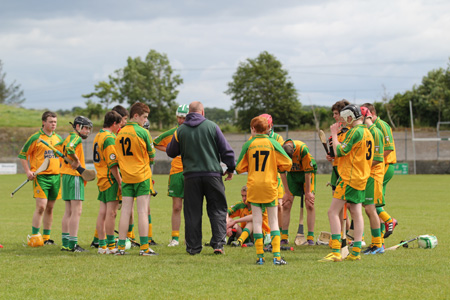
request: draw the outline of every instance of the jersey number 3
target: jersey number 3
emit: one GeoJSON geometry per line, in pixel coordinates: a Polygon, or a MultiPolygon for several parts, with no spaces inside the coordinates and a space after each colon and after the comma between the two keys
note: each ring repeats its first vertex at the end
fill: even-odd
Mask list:
{"type": "Polygon", "coordinates": [[[265,169],[266,163],[270,153],[269,151],[257,151],[253,154],[253,158],[255,158],[255,171],[259,171],[259,159],[260,155],[264,157],[261,168],[262,173],[265,169]]]}
{"type": "Polygon", "coordinates": [[[120,142],[122,146],[123,155],[126,156],[133,156],[133,153],[131,151],[131,142],[130,138],[126,138],[122,137],[120,140],[120,142]]]}
{"type": "Polygon", "coordinates": [[[368,151],[366,154],[366,160],[370,160],[372,156],[372,141],[366,141],[366,144],[368,151]]]}

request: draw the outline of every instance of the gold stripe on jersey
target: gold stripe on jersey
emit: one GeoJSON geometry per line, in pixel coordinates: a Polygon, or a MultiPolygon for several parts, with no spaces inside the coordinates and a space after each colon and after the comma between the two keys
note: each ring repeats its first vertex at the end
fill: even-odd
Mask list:
{"type": "Polygon", "coordinates": [[[377,118],[374,123],[376,127],[380,129],[384,137],[384,151],[388,150],[392,150],[392,152],[387,156],[385,160],[385,164],[394,164],[397,162],[396,157],[396,153],[395,144],[391,127],[384,121],[377,117],[377,118]]]}
{"type": "MultiPolygon", "coordinates": [[[[57,147],[61,149],[61,151],[64,155],[69,157],[74,154],[78,157],[79,161],[80,161],[81,167],[85,168],[85,160],[81,137],[75,132],[71,132],[64,141],[58,144],[57,147]]],[[[72,169],[71,165],[63,161],[61,167],[60,174],[66,174],[76,176],[80,176],[77,170],[72,169]]]]}
{"type": "Polygon", "coordinates": [[[150,167],[150,161],[153,161],[155,155],[155,151],[153,147],[153,142],[149,132],[140,126],[135,122],[128,122],[120,131],[117,136],[115,144],[118,162],[122,177],[123,182],[131,184],[135,183],[139,183],[144,181],[150,179],[152,175],[150,167]]]}
{"type": "Polygon", "coordinates": [[[54,146],[63,140],[62,138],[54,132],[49,136],[42,129],[30,136],[22,148],[20,154],[19,152],[18,158],[28,160],[30,164],[30,171],[34,172],[40,166],[41,166],[46,157],[50,159],[50,163],[47,169],[39,174],[42,174],[40,175],[58,174],[60,173],[60,162],[59,158],[55,156],[54,152],[42,143],[38,142],[39,139],[45,140],[49,144],[54,146]]]}
{"type": "Polygon", "coordinates": [[[93,160],[95,168],[97,172],[97,184],[100,192],[102,192],[110,188],[116,181],[114,177],[111,172],[111,167],[118,165],[115,144],[115,136],[112,132],[103,129],[95,136],[93,144],[93,160]]]}
{"type": "Polygon", "coordinates": [[[343,182],[357,190],[364,190],[367,180],[370,175],[373,156],[373,146],[374,142],[371,134],[365,125],[360,124],[352,128],[346,133],[345,138],[342,144],[337,145],[337,151],[336,156],[340,157],[338,167],[338,172],[343,182]]]}
{"type": "Polygon", "coordinates": [[[245,143],[242,150],[236,166],[237,173],[248,172],[247,186],[248,188],[247,201],[254,203],[269,203],[277,199],[278,195],[278,182],[277,177],[278,171],[282,172],[289,171],[292,165],[292,161],[288,156],[279,143],[263,134],[258,134],[250,140],[245,143]]]}
{"type": "Polygon", "coordinates": [[[382,132],[374,125],[376,124],[372,124],[369,128],[369,130],[372,136],[374,141],[374,145],[373,147],[374,151],[373,160],[375,161],[379,161],[382,163],[379,163],[371,168],[371,174],[370,176],[374,178],[374,180],[378,181],[379,182],[383,182],[384,174],[384,169],[385,167],[383,161],[384,163],[384,141],[382,132]]]}
{"type": "MultiPolygon", "coordinates": [[[[250,210],[242,200],[229,208],[228,209],[228,213],[230,218],[234,218],[237,217],[242,218],[244,217],[252,214],[251,207],[250,210]]],[[[270,229],[268,221],[268,216],[267,209],[264,209],[263,214],[263,219],[262,228],[264,232],[270,233],[270,229]]],[[[240,224],[241,228],[245,228],[247,222],[241,222],[240,224]]]]}
{"type": "MultiPolygon", "coordinates": [[[[344,141],[345,137],[345,133],[342,132],[342,129],[341,129],[338,134],[337,136],[339,143],[342,143],[344,141]]],[[[335,156],[333,161],[332,164],[333,166],[337,166],[338,165],[339,157],[335,156]]],[[[347,129],[344,127],[343,127],[343,128],[347,129]]]]}

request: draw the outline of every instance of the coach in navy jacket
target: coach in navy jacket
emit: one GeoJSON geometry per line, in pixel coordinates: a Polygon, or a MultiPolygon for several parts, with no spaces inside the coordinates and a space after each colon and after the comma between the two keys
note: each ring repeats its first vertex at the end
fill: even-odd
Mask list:
{"type": "Polygon", "coordinates": [[[189,104],[189,112],[184,123],[179,126],[166,150],[167,155],[173,158],[181,154],[183,165],[183,172],[185,180],[184,201],[185,234],[186,246],[186,251],[192,255],[200,253],[202,249],[202,224],[203,198],[205,195],[207,202],[207,211],[211,224],[212,236],[210,244],[216,254],[222,254],[226,235],[226,225],[227,205],[222,175],[228,175],[225,180],[232,180],[235,164],[234,152],[224,136],[218,125],[204,117],[204,109],[202,103],[196,101],[189,104]],[[228,167],[224,174],[220,165],[221,160],[228,167]]]}

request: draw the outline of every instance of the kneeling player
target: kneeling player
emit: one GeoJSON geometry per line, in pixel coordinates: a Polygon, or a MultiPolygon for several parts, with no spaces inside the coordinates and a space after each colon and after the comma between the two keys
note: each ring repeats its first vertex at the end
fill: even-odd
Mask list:
{"type": "Polygon", "coordinates": [[[277,215],[278,205],[278,185],[277,174],[278,170],[281,172],[289,171],[292,165],[291,160],[278,142],[268,137],[265,133],[268,126],[267,119],[262,117],[256,117],[252,119],[250,126],[253,138],[245,143],[240,154],[236,168],[237,173],[249,172],[247,181],[248,193],[247,201],[251,203],[252,207],[254,237],[257,256],[257,264],[264,264],[263,234],[262,230],[263,216],[263,209],[267,210],[271,230],[273,259],[274,265],[281,265],[288,264],[280,257],[280,234],[277,215]]]}

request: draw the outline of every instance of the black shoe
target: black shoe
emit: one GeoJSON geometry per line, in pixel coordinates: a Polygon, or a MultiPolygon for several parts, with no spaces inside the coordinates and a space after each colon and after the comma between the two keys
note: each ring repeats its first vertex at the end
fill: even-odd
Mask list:
{"type": "Polygon", "coordinates": [[[387,238],[393,233],[394,228],[398,225],[398,221],[395,219],[393,219],[393,221],[389,223],[386,222],[385,225],[386,231],[383,237],[384,238],[386,239],[387,238]]]}
{"type": "Polygon", "coordinates": [[[154,240],[150,240],[148,244],[150,245],[148,246],[157,246],[158,245],[154,240]]]}
{"type": "Polygon", "coordinates": [[[214,249],[214,254],[220,255],[224,254],[224,252],[223,248],[216,248],[218,249],[214,249]]]}
{"type": "Polygon", "coordinates": [[[90,246],[92,248],[98,248],[99,247],[99,243],[97,241],[97,243],[93,241],[92,242],[90,246]]]}
{"type": "Polygon", "coordinates": [[[85,252],[88,250],[86,250],[77,244],[76,244],[72,250],[72,252],[85,252]]]}
{"type": "Polygon", "coordinates": [[[54,240],[49,239],[45,241],[44,240],[44,245],[55,245],[55,244],[54,240]]]}

